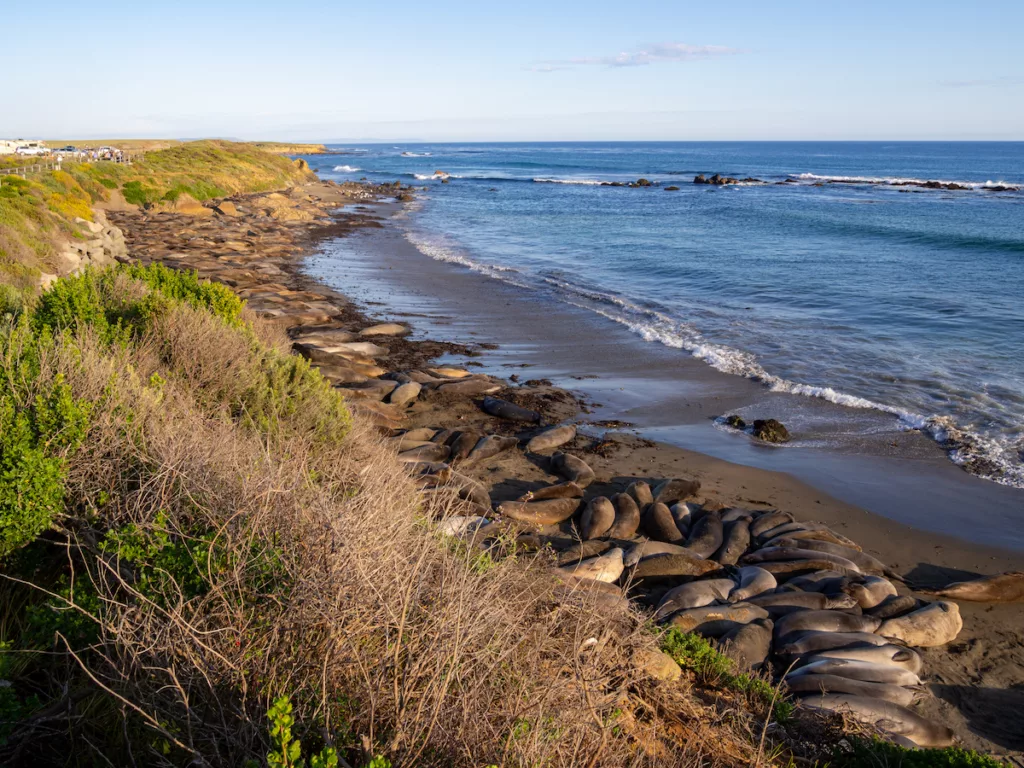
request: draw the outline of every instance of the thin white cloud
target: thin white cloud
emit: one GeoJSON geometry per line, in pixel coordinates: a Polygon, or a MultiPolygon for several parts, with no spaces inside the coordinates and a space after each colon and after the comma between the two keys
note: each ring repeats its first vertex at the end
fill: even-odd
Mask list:
{"type": "Polygon", "coordinates": [[[602,66],[614,68],[645,66],[661,63],[684,62],[742,53],[740,49],[711,45],[695,45],[673,42],[650,45],[639,50],[623,52],[614,55],[591,57],[581,57],[557,60],[549,60],[538,62],[528,67],[530,71],[549,72],[583,66],[602,66]]]}
{"type": "Polygon", "coordinates": [[[942,86],[957,88],[988,87],[1011,87],[1024,85],[1024,77],[1010,76],[996,77],[998,78],[946,81],[942,82],[942,86]]]}

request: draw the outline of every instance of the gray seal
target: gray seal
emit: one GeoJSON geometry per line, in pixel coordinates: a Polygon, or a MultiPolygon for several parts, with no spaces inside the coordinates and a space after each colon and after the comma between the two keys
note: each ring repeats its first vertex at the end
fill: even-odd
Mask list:
{"type": "Polygon", "coordinates": [[[920,674],[923,667],[923,660],[917,652],[908,648],[887,643],[882,645],[863,645],[825,650],[819,653],[802,657],[799,666],[827,658],[852,660],[880,664],[887,664],[905,669],[915,674],[920,674]]]}
{"type": "Polygon", "coordinates": [[[526,445],[526,451],[533,453],[538,453],[553,450],[569,442],[575,438],[577,432],[575,427],[571,425],[562,425],[545,430],[533,436],[526,445]]]}
{"type": "Polygon", "coordinates": [[[766,594],[748,598],[748,602],[765,608],[773,620],[794,612],[809,610],[846,610],[858,608],[856,602],[851,596],[843,594],[832,596],[821,593],[810,592],[785,591],[766,594]]]}
{"type": "Polygon", "coordinates": [[[490,435],[481,439],[469,454],[465,460],[466,463],[471,464],[491,458],[512,448],[518,444],[518,440],[514,437],[508,437],[496,435],[490,435]]]}
{"type": "Polygon", "coordinates": [[[845,694],[879,699],[905,707],[912,705],[917,695],[915,691],[898,685],[861,681],[830,674],[807,674],[807,675],[786,678],[786,687],[791,694],[800,697],[830,694],[845,694]]]}
{"type": "Polygon", "coordinates": [[[716,578],[689,582],[670,590],[663,596],[656,609],[654,619],[658,621],[679,611],[707,606],[718,601],[724,601],[735,586],[735,582],[726,578],[716,578]]]}
{"type": "Polygon", "coordinates": [[[595,539],[605,535],[612,526],[615,518],[615,509],[611,501],[607,497],[599,496],[590,500],[585,509],[581,518],[581,532],[584,539],[595,539]]]}
{"type": "Polygon", "coordinates": [[[904,686],[920,685],[921,681],[917,674],[903,667],[885,663],[878,663],[855,659],[822,657],[808,663],[790,672],[787,678],[811,674],[829,674],[862,681],[904,686]]]}
{"type": "Polygon", "coordinates": [[[945,601],[939,601],[900,617],[885,620],[876,631],[882,636],[898,640],[911,647],[934,647],[944,645],[954,640],[964,626],[956,603],[945,601]]]}
{"type": "Polygon", "coordinates": [[[684,547],[664,542],[659,542],[647,540],[633,546],[626,554],[625,563],[628,567],[635,565],[645,558],[657,555],[670,554],[678,554],[693,558],[693,554],[684,547]]]}
{"type": "Polygon", "coordinates": [[[882,575],[886,570],[886,566],[879,560],[864,552],[829,542],[810,539],[799,539],[784,537],[771,543],[772,546],[785,547],[790,547],[838,556],[855,563],[861,571],[867,574],[882,575]]]}
{"type": "Polygon", "coordinates": [[[697,480],[677,479],[666,479],[653,490],[654,501],[670,505],[678,501],[683,501],[696,495],[700,491],[701,483],[697,480]]]}
{"type": "Polygon", "coordinates": [[[585,488],[593,482],[596,476],[592,469],[581,459],[575,456],[561,452],[557,452],[552,456],[551,463],[552,470],[567,480],[574,482],[582,488],[585,488]]]}
{"type": "Polygon", "coordinates": [[[669,508],[662,502],[654,502],[648,506],[641,516],[641,527],[645,534],[654,540],[677,544],[683,544],[684,536],[678,528],[669,508]]]}
{"type": "Polygon", "coordinates": [[[722,546],[724,533],[721,517],[716,512],[708,512],[692,526],[689,537],[687,538],[685,546],[699,556],[707,558],[713,554],[722,546]]]}
{"type": "Polygon", "coordinates": [[[482,407],[485,412],[493,416],[508,420],[536,423],[540,421],[540,414],[535,411],[525,408],[501,399],[487,396],[483,398],[482,407]]]}
{"type": "Polygon", "coordinates": [[[872,575],[866,577],[858,582],[850,584],[843,590],[856,599],[861,608],[867,610],[875,607],[886,601],[889,597],[897,595],[897,590],[891,582],[880,576],[872,575]]]}
{"type": "Polygon", "coordinates": [[[738,603],[730,605],[709,606],[681,611],[672,615],[669,621],[669,625],[684,632],[693,632],[710,637],[720,637],[740,626],[761,619],[768,619],[767,612],[760,608],[746,603],[738,603]]]}
{"type": "Polygon", "coordinates": [[[654,502],[654,497],[650,487],[645,481],[635,481],[627,488],[626,493],[630,495],[641,509],[654,502]]]}
{"type": "Polygon", "coordinates": [[[837,632],[874,632],[882,624],[881,620],[869,616],[859,615],[827,610],[807,610],[786,615],[776,622],[775,630],[777,639],[783,639],[798,632],[814,631],[837,632]]]}
{"type": "Polygon", "coordinates": [[[720,548],[712,555],[713,559],[725,565],[734,565],[749,547],[751,539],[749,529],[751,520],[748,515],[728,522],[723,521],[724,525],[723,542],[720,548]]]}
{"type": "Polygon", "coordinates": [[[757,566],[739,568],[736,574],[738,582],[737,588],[729,595],[728,600],[731,603],[741,602],[776,589],[777,581],[771,573],[757,566]]]}
{"type": "Polygon", "coordinates": [[[950,729],[927,720],[907,708],[875,698],[842,694],[827,694],[829,695],[810,697],[803,700],[801,706],[807,709],[844,713],[864,724],[877,727],[884,731],[908,738],[918,747],[927,748],[945,748],[953,745],[953,734],[950,729]]]}
{"type": "Polygon", "coordinates": [[[612,501],[615,508],[615,517],[613,525],[607,534],[611,538],[629,540],[636,534],[641,518],[640,511],[633,497],[628,494],[619,493],[613,496],[612,501]]]}
{"type": "Polygon", "coordinates": [[[719,650],[727,656],[735,661],[741,669],[759,669],[764,663],[770,651],[773,632],[773,622],[768,619],[757,619],[748,623],[735,627],[724,635],[719,641],[719,650]]]}
{"type": "Polygon", "coordinates": [[[1008,572],[1003,574],[966,581],[953,583],[942,589],[925,593],[963,601],[1008,603],[1024,601],[1024,572],[1008,572]]]}
{"type": "Polygon", "coordinates": [[[803,656],[809,654],[823,654],[836,649],[882,646],[891,644],[885,638],[869,632],[842,632],[820,631],[807,631],[799,633],[777,645],[776,651],[780,656],[787,657],[803,656]]]}

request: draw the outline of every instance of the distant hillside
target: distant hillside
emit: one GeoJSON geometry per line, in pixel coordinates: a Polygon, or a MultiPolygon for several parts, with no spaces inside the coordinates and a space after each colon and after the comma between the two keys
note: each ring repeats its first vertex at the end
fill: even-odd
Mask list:
{"type": "Polygon", "coordinates": [[[253,145],[264,151],[276,154],[296,155],[299,154],[320,154],[328,152],[327,147],[323,144],[298,144],[274,142],[253,142],[253,145]]]}

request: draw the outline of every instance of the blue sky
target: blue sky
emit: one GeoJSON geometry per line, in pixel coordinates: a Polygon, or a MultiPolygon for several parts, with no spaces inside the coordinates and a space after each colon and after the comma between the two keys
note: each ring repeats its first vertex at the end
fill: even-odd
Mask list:
{"type": "Polygon", "coordinates": [[[0,136],[99,137],[225,137],[295,140],[514,140],[973,139],[1024,140],[1024,2],[972,0],[817,2],[559,1],[506,3],[390,0],[383,2],[177,0],[72,2],[57,0],[41,7],[11,1],[2,12],[3,30],[33,30],[25,35],[7,35],[0,51],[0,71],[5,72],[0,136]]]}

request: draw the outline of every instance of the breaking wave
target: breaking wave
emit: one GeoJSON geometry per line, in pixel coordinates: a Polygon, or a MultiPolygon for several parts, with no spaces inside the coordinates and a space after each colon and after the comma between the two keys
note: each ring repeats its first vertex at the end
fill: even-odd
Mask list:
{"type": "Polygon", "coordinates": [[[357,172],[362,170],[361,168],[348,165],[338,165],[340,166],[335,166],[333,170],[337,172],[344,172],[348,173],[357,172]]]}

